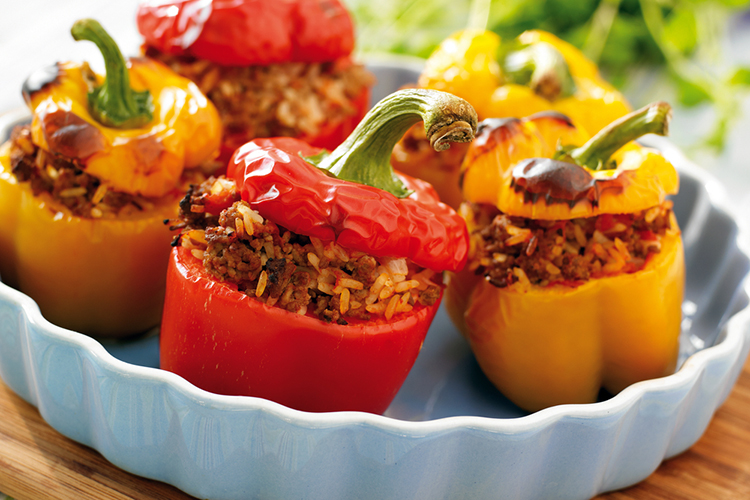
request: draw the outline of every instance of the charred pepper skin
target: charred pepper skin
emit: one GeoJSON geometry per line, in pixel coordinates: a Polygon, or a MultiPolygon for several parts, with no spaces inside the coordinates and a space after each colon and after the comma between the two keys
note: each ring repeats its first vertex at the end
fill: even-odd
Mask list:
{"type": "MultiPolygon", "coordinates": [[[[120,128],[103,125],[92,116],[88,95],[91,85],[102,86],[106,80],[91,72],[85,64],[59,63],[32,75],[24,86],[24,96],[32,112],[31,141],[46,153],[65,158],[112,190],[148,197],[152,207],[129,215],[97,218],[76,215],[46,192],[35,195],[28,182],[18,182],[11,170],[10,143],[0,147],[0,273],[4,282],[21,290],[37,302],[43,315],[54,324],[86,334],[102,337],[121,337],[140,333],[158,325],[161,315],[171,234],[164,226],[163,221],[176,215],[180,197],[180,177],[185,167],[194,167],[217,154],[220,138],[220,125],[217,112],[194,85],[159,63],[142,59],[130,60],[127,67],[121,53],[117,71],[125,72],[136,91],[149,90],[153,103],[150,117],[134,128],[120,128]]],[[[90,27],[91,21],[79,21],[78,26],[90,27]]],[[[106,78],[123,78],[113,73],[106,78]]]]}
{"type": "MultiPolygon", "coordinates": [[[[661,239],[661,252],[649,255],[643,268],[635,272],[593,278],[576,286],[561,283],[542,286],[517,282],[503,288],[495,286],[474,271],[472,250],[466,270],[449,274],[445,303],[450,317],[469,342],[482,370],[502,393],[524,410],[533,411],[559,404],[595,402],[601,386],[613,394],[638,381],[670,375],[674,371],[678,353],[685,272],[682,239],[673,217],[672,226],[661,239]]],[[[464,184],[464,195],[473,202],[491,204],[509,215],[548,220],[563,220],[607,214],[633,213],[659,204],[678,190],[678,178],[673,166],[657,153],[630,143],[614,154],[617,169],[593,170],[572,163],[552,162],[561,170],[548,178],[541,195],[532,202],[523,188],[515,189],[511,186],[514,174],[541,151],[513,140],[523,134],[509,134],[506,126],[505,134],[491,128],[480,132],[463,166],[481,177],[494,179],[494,193],[481,188],[482,182],[464,184]],[[611,184],[592,200],[585,189],[570,189],[569,175],[572,168],[583,169],[595,180],[599,176],[611,184]],[[511,159],[508,152],[516,146],[520,146],[511,159]]],[[[461,210],[471,233],[480,230],[467,203],[461,210]]],[[[554,135],[547,142],[548,151],[554,148],[554,135]]]]}
{"type": "MultiPolygon", "coordinates": [[[[415,304],[413,309],[387,319],[378,316],[367,320],[346,317],[347,325],[329,324],[308,312],[304,316],[267,305],[208,275],[201,262],[183,248],[175,248],[171,257],[160,343],[161,368],[177,373],[199,387],[219,393],[259,396],[305,411],[354,410],[383,413],[395,395],[416,358],[441,299],[431,305],[415,304]]],[[[262,217],[299,234],[336,242],[342,247],[375,255],[409,259],[436,272],[463,267],[468,249],[468,236],[463,220],[439,200],[430,185],[395,174],[388,162],[393,145],[410,125],[422,118],[428,125],[436,147],[445,148],[448,141],[468,141],[475,135],[476,115],[469,105],[456,97],[433,91],[402,91],[386,98],[372,110],[349,139],[330,154],[291,138],[258,139],[237,150],[230,164],[227,176],[235,181],[238,192],[262,217]]]]}
{"type": "Polygon", "coordinates": [[[563,176],[559,165],[551,165],[546,176],[556,173],[558,178],[549,181],[545,191],[540,183],[542,172],[533,179],[523,171],[534,173],[530,167],[549,165],[559,140],[571,146],[580,146],[589,136],[579,131],[561,115],[544,113],[518,120],[487,120],[482,123],[476,139],[466,156],[461,168],[462,196],[468,201],[493,205],[509,215],[535,219],[558,220],[595,216],[605,213],[630,213],[659,205],[668,195],[678,193],[679,178],[673,166],[658,152],[630,142],[611,155],[618,168],[595,171],[574,165],[563,176]],[[576,193],[584,187],[572,188],[569,182],[575,174],[587,178],[586,192],[576,193]],[[536,181],[534,194],[520,185],[536,181]],[[595,191],[596,199],[590,199],[595,191]]]}
{"type": "Polygon", "coordinates": [[[73,63],[58,63],[31,76],[24,87],[24,98],[32,113],[32,141],[45,151],[61,155],[74,161],[86,172],[98,178],[112,189],[142,196],[157,197],[164,195],[175,188],[184,169],[196,167],[217,155],[221,136],[221,126],[216,109],[192,82],[179,76],[161,63],[143,58],[129,60],[128,71],[134,89],[151,91],[154,98],[154,118],[143,126],[127,129],[109,127],[97,122],[90,112],[87,96],[91,76],[101,85],[105,78],[89,72],[87,64],[73,63]]]}

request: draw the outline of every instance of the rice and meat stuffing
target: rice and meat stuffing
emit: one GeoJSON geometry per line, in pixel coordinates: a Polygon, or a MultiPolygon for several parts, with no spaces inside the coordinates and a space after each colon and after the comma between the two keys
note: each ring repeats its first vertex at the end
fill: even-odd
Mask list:
{"type": "Polygon", "coordinates": [[[222,177],[212,178],[199,185],[193,185],[180,205],[180,218],[171,227],[182,231],[173,243],[189,249],[194,257],[202,260],[205,270],[218,280],[236,285],[238,290],[267,303],[300,314],[313,314],[325,321],[346,324],[348,319],[370,320],[382,317],[388,320],[399,313],[411,311],[417,304],[433,305],[440,296],[440,286],[431,279],[442,280],[442,275],[418,267],[402,258],[381,258],[346,249],[333,242],[326,243],[316,238],[296,234],[262,217],[245,202],[239,199],[234,183],[222,177]],[[218,215],[207,212],[205,203],[208,197],[226,200],[232,204],[218,215]]]}
{"type": "Polygon", "coordinates": [[[86,173],[75,160],[59,155],[53,155],[32,143],[30,125],[16,126],[11,133],[11,147],[10,156],[12,172],[19,182],[29,182],[34,196],[45,192],[70,211],[73,215],[85,218],[111,218],[149,209],[153,205],[147,198],[108,189],[99,179],[86,173]]]}
{"type": "Polygon", "coordinates": [[[501,288],[517,283],[542,286],[559,283],[571,285],[606,276],[635,272],[643,268],[651,255],[659,252],[661,248],[660,240],[673,226],[672,201],[666,201],[660,205],[631,214],[605,214],[594,217],[568,220],[537,220],[509,216],[488,205],[468,205],[479,228],[471,236],[477,258],[473,260],[477,273],[484,274],[491,283],[501,288]]]}
{"type": "Polygon", "coordinates": [[[164,54],[151,47],[147,47],[145,56],[161,61],[178,73],[195,82],[203,93],[212,101],[218,110],[227,134],[245,134],[248,138],[261,137],[315,135],[325,123],[335,123],[352,115],[357,111],[354,102],[364,90],[372,85],[374,78],[362,65],[343,60],[321,63],[302,63],[296,62],[242,67],[218,65],[207,60],[184,56],[164,54]]]}

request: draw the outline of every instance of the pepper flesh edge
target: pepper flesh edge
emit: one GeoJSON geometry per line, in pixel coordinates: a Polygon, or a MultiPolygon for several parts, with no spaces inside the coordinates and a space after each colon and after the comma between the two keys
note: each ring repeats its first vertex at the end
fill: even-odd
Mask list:
{"type": "Polygon", "coordinates": [[[83,333],[105,337],[119,337],[143,332],[159,323],[165,284],[164,270],[167,263],[172,235],[163,225],[163,219],[175,217],[181,195],[177,192],[158,201],[155,207],[147,213],[124,219],[86,219],[75,216],[45,193],[35,197],[27,183],[18,183],[10,168],[9,147],[7,143],[0,147],[0,272],[3,282],[22,291],[36,301],[46,319],[59,326],[83,333]]]}
{"type": "Polygon", "coordinates": [[[167,291],[160,337],[161,368],[177,373],[198,387],[215,393],[262,397],[303,411],[340,411],[351,410],[383,413],[402,384],[417,357],[430,324],[439,306],[440,299],[433,306],[416,307],[412,312],[396,316],[389,322],[383,319],[366,322],[354,320],[348,325],[331,324],[309,315],[301,315],[267,305],[208,275],[201,262],[181,246],[172,250],[167,273],[167,291]]]}
{"type": "Polygon", "coordinates": [[[446,293],[446,308],[451,318],[468,341],[483,371],[502,393],[521,408],[532,411],[558,404],[595,402],[600,386],[614,394],[637,381],[669,375],[674,371],[678,354],[684,279],[684,260],[682,243],[679,232],[663,236],[661,252],[652,256],[642,270],[634,273],[594,279],[574,288],[562,285],[524,289],[519,284],[500,289],[472,272],[450,273],[446,293]]]}

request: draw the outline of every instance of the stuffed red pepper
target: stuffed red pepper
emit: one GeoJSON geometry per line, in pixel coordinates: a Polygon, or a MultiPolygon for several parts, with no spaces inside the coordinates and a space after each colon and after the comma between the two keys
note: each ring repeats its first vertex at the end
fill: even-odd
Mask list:
{"type": "Polygon", "coordinates": [[[224,127],[222,160],[227,161],[237,147],[256,137],[292,136],[317,146],[333,149],[345,139],[366,112],[369,104],[369,88],[375,79],[363,66],[352,61],[351,54],[354,47],[354,32],[351,17],[339,0],[289,0],[274,2],[262,0],[213,1],[189,0],[151,0],[140,3],[137,16],[138,29],[145,39],[144,51],[147,56],[161,60],[177,72],[193,80],[218,108],[224,127]]]}
{"type": "Polygon", "coordinates": [[[193,187],[181,204],[181,215],[175,226],[181,230],[171,257],[161,339],[161,366],[206,390],[218,393],[264,397],[297,409],[312,411],[357,410],[381,413],[388,407],[414,362],[442,296],[442,271],[462,269],[468,253],[468,233],[461,217],[440,201],[430,184],[395,173],[388,162],[393,147],[410,125],[423,118],[435,149],[446,149],[449,141],[471,141],[476,127],[476,114],[468,103],[449,94],[435,91],[415,90],[398,92],[381,101],[342,145],[330,153],[293,138],[257,139],[236,150],[226,175],[193,187]]]}

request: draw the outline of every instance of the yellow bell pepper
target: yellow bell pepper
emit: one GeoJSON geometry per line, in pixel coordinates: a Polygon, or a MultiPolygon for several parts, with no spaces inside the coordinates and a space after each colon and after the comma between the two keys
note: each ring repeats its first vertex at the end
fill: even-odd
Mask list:
{"type": "Polygon", "coordinates": [[[45,318],[58,325],[96,336],[124,336],[144,331],[159,323],[163,301],[166,268],[172,235],[162,221],[175,217],[190,172],[182,171],[209,161],[218,154],[221,125],[215,108],[190,81],[179,76],[161,64],[145,59],[132,59],[127,63],[112,40],[95,21],[78,21],[72,31],[74,38],[93,40],[104,54],[107,73],[106,79],[92,73],[86,64],[61,63],[32,75],[24,85],[24,96],[34,116],[24,143],[7,142],[0,149],[0,275],[5,283],[17,288],[36,300],[45,318]],[[56,172],[53,162],[65,162],[95,179],[85,196],[93,208],[89,212],[68,208],[61,198],[27,180],[21,182],[13,170],[18,156],[27,154],[40,168],[56,172]],[[98,211],[104,193],[134,197],[135,203],[118,211],[98,211]]]}
{"type": "MultiPolygon", "coordinates": [[[[684,259],[680,233],[672,213],[669,226],[659,239],[660,251],[649,255],[641,267],[626,271],[603,272],[584,281],[535,283],[523,278],[503,286],[495,285],[484,270],[477,238],[490,221],[477,218],[475,206],[491,206],[508,216],[554,223],[567,220],[659,210],[667,195],[678,191],[678,178],[673,166],[656,153],[629,142],[645,132],[665,133],[670,109],[660,102],[616,121],[580,147],[556,148],[556,134],[548,134],[542,143],[526,141],[522,134],[508,129],[507,123],[481,129],[464,162],[464,194],[467,201],[460,208],[472,235],[469,263],[463,272],[450,274],[445,299],[450,317],[468,340],[483,371],[506,397],[529,412],[557,404],[594,402],[601,387],[615,394],[632,383],[673,373],[678,355],[684,278],[684,259]]],[[[537,128],[539,119],[522,121],[519,130],[537,128]]]]}
{"type": "Polygon", "coordinates": [[[501,49],[501,38],[490,31],[467,30],[456,33],[444,40],[426,62],[418,82],[420,87],[447,91],[465,99],[476,109],[480,119],[495,117],[524,117],[541,111],[554,110],[569,116],[575,125],[590,134],[594,134],[614,120],[630,112],[630,106],[622,95],[600,76],[598,68],[575,47],[548,32],[533,30],[522,33],[516,40],[520,48],[505,55],[505,68],[498,60],[498,53],[501,49]],[[514,82],[510,66],[529,65],[521,71],[523,83],[514,82]],[[539,85],[529,73],[537,67],[542,74],[539,85]],[[574,86],[565,88],[568,73],[574,86]],[[549,78],[556,80],[550,85],[549,78]],[[555,60],[556,53],[561,57],[555,60]]]}
{"type": "MultiPolygon", "coordinates": [[[[607,156],[616,168],[594,170],[577,166],[569,169],[577,175],[576,182],[586,184],[587,192],[564,194],[584,197],[579,199],[564,199],[565,202],[549,203],[547,193],[532,193],[518,185],[528,182],[527,175],[514,175],[514,169],[521,160],[536,158],[553,158],[559,141],[571,147],[582,144],[587,135],[571,126],[567,127],[560,116],[543,114],[522,119],[516,123],[508,121],[493,127],[491,120],[480,123],[477,137],[465,157],[461,173],[463,196],[467,201],[492,204],[508,215],[537,219],[558,220],[595,216],[601,214],[631,213],[652,207],[664,201],[666,195],[677,193],[679,178],[673,166],[659,153],[631,142],[627,143],[607,156]],[[596,200],[589,199],[595,192],[596,200]]],[[[598,151],[600,142],[612,138],[608,128],[593,139],[591,149],[598,151]]],[[[643,115],[656,113],[659,106],[651,106],[638,111],[643,115]]],[[[661,103],[661,113],[667,113],[668,105],[661,103]]],[[[537,161],[536,169],[544,168],[543,162],[537,161]]]]}
{"type": "Polygon", "coordinates": [[[28,182],[19,183],[11,171],[9,154],[11,146],[7,143],[0,147],[0,276],[3,282],[26,293],[36,301],[45,317],[53,323],[79,332],[110,337],[139,333],[159,323],[165,287],[165,273],[172,235],[163,224],[163,219],[175,217],[177,205],[182,196],[177,190],[156,200],[152,208],[115,219],[96,219],[77,216],[47,193],[34,195],[28,182]]]}
{"type": "Polygon", "coordinates": [[[502,70],[497,55],[500,48],[500,37],[491,32],[482,30],[466,30],[455,33],[443,41],[427,60],[418,81],[418,87],[444,91],[461,97],[469,102],[476,110],[480,119],[498,116],[486,114],[491,96],[502,81],[502,70]]]}
{"type": "MultiPolygon", "coordinates": [[[[544,111],[557,111],[569,117],[577,128],[590,135],[594,134],[606,125],[630,111],[630,106],[622,95],[601,77],[595,64],[586,58],[578,49],[547,32],[535,30],[522,33],[515,41],[518,48],[505,54],[503,62],[497,59],[501,49],[501,38],[488,30],[464,30],[445,39],[427,60],[418,82],[419,87],[447,91],[465,99],[475,108],[480,119],[512,117],[520,118],[544,111]]],[[[443,201],[456,208],[462,200],[459,185],[459,162],[455,160],[463,151],[438,157],[419,144],[419,129],[414,128],[395,149],[392,159],[394,168],[432,183],[443,201]]]]}

